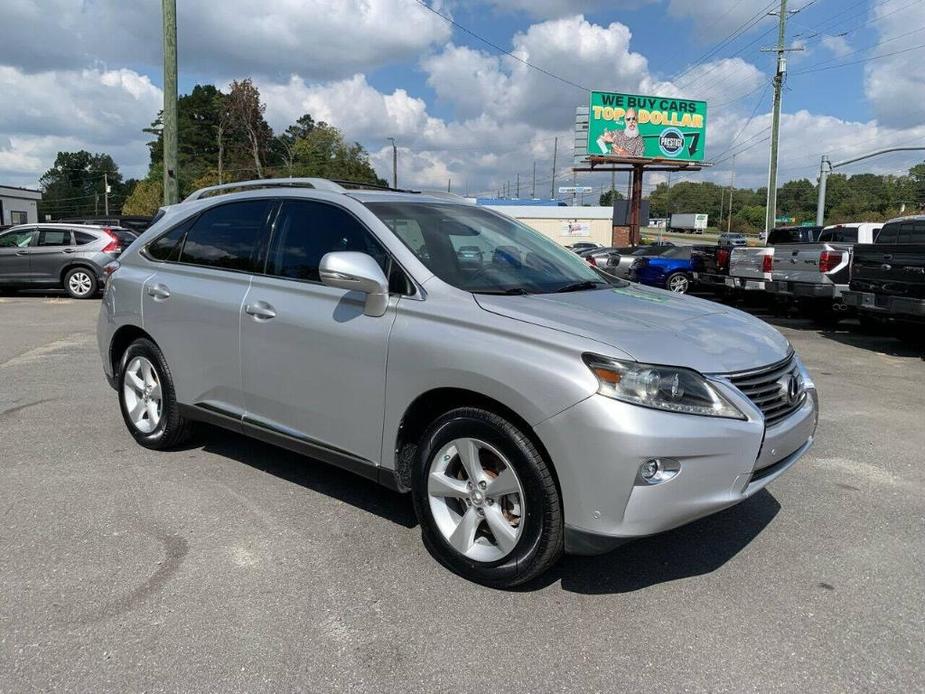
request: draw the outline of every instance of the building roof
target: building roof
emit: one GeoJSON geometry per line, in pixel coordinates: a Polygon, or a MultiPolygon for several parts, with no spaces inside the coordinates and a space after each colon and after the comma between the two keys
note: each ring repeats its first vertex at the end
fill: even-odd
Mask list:
{"type": "Polygon", "coordinates": [[[27,199],[38,200],[42,200],[42,192],[35,190],[13,186],[0,185],[0,194],[9,197],[17,197],[27,199]]]}

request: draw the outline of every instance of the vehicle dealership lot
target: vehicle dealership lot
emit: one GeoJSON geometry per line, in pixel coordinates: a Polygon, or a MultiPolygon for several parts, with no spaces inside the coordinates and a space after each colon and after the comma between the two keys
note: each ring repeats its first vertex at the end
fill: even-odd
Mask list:
{"type": "Polygon", "coordinates": [[[925,427],[925,365],[921,351],[889,337],[820,329],[803,319],[774,319],[815,376],[822,403],[817,445],[792,471],[743,504],[678,530],[638,541],[598,558],[566,557],[550,574],[516,592],[493,591],[455,577],[430,558],[421,544],[410,501],[355,476],[234,434],[208,428],[181,450],[161,454],[138,447],[123,426],[114,392],[104,382],[95,340],[96,301],[74,301],[50,295],[25,295],[0,300],[0,689],[147,690],[468,691],[490,687],[527,691],[772,691],[919,690],[925,677],[925,427]]]}

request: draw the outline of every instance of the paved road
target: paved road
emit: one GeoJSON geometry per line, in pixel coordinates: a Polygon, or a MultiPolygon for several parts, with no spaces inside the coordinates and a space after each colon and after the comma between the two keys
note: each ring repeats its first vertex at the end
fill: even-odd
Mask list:
{"type": "Polygon", "coordinates": [[[0,691],[389,691],[813,691],[922,691],[925,683],[925,366],[920,355],[888,337],[857,337],[842,331],[821,333],[800,319],[778,321],[818,380],[824,407],[815,451],[787,475],[744,504],[674,532],[635,542],[603,558],[565,558],[549,577],[518,592],[498,592],[468,583],[444,571],[422,548],[409,501],[348,474],[218,430],[206,430],[194,446],[161,454],[138,448],[123,429],[114,395],[101,375],[93,334],[97,303],[33,296],[0,300],[0,691]]]}

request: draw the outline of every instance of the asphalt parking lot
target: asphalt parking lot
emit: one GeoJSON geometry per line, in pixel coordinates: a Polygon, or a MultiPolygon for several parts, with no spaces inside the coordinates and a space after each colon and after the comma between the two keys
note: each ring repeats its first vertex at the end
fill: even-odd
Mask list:
{"type": "Polygon", "coordinates": [[[203,428],[193,444],[164,454],[137,447],[122,424],[115,395],[103,379],[94,336],[98,302],[33,295],[0,298],[0,692],[59,689],[85,691],[477,691],[923,691],[925,678],[925,367],[921,351],[887,336],[820,329],[804,319],[772,319],[794,344],[815,378],[823,401],[817,444],[791,472],[742,505],[670,533],[639,540],[600,558],[565,558],[549,576],[514,593],[490,590],[459,579],[433,561],[421,544],[410,500],[336,469],[220,430],[203,428]]]}

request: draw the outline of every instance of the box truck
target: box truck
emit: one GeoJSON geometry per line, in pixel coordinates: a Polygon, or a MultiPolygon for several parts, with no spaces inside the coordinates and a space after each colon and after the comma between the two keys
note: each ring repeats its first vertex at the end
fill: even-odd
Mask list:
{"type": "Polygon", "coordinates": [[[670,223],[669,225],[671,230],[683,233],[692,233],[703,234],[708,222],[708,215],[699,213],[685,213],[681,214],[672,214],[670,218],[670,223]]]}

